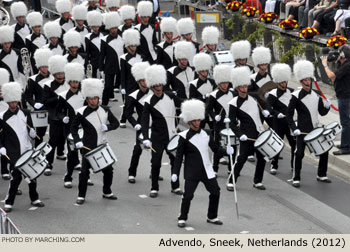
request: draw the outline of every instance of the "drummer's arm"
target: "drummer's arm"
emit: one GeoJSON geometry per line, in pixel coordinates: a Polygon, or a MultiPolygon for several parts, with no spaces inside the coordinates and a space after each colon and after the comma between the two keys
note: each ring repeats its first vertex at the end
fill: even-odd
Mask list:
{"type": "Polygon", "coordinates": [[[28,82],[27,89],[26,87],[25,93],[25,97],[28,103],[34,108],[34,106],[35,102],[33,97],[34,93],[34,83],[32,79],[29,79],[28,82]]]}
{"type": "Polygon", "coordinates": [[[133,114],[135,106],[135,99],[128,95],[126,96],[125,107],[125,116],[129,122],[133,127],[137,124],[138,124],[136,119],[133,116],[133,114]]]}
{"type": "Polygon", "coordinates": [[[294,96],[292,96],[292,97],[289,104],[288,109],[287,107],[286,117],[289,128],[293,131],[297,129],[293,118],[294,114],[294,110],[296,109],[297,98],[294,96]]]}
{"type": "Polygon", "coordinates": [[[186,140],[182,137],[180,136],[177,149],[176,152],[176,156],[174,162],[173,170],[173,174],[175,174],[179,177],[180,172],[182,164],[183,158],[183,156],[185,152],[185,146],[186,140]]]}
{"type": "Polygon", "coordinates": [[[109,124],[107,124],[108,131],[117,129],[119,126],[120,125],[118,120],[109,109],[108,112],[108,119],[107,117],[109,124]]]}
{"type": "Polygon", "coordinates": [[[229,114],[230,124],[229,126],[233,132],[234,132],[237,137],[239,137],[243,134],[242,133],[240,129],[237,125],[237,118],[236,114],[237,108],[234,106],[230,104],[229,107],[229,114]]]}
{"type": "Polygon", "coordinates": [[[150,104],[146,102],[145,102],[141,118],[141,130],[144,137],[144,140],[148,140],[149,138],[148,132],[149,128],[150,112],[150,104]]]}
{"type": "Polygon", "coordinates": [[[327,109],[325,106],[323,101],[321,97],[319,97],[318,110],[318,111],[321,116],[325,116],[327,113],[328,115],[328,113],[330,109],[330,107],[327,109]]]}
{"type": "Polygon", "coordinates": [[[274,106],[272,105],[274,105],[277,99],[277,97],[273,95],[270,94],[267,99],[267,101],[271,108],[271,114],[276,117],[280,112],[274,109],[273,110],[274,106]]]}
{"type": "Polygon", "coordinates": [[[70,131],[74,140],[74,143],[76,143],[80,141],[78,132],[80,124],[81,124],[83,117],[80,113],[79,114],[78,112],[72,121],[70,129],[70,131]]]}

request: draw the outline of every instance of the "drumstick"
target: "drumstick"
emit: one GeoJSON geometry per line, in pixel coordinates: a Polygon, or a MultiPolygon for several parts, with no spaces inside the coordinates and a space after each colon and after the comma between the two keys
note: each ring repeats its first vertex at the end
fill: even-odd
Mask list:
{"type": "MultiPolygon", "coordinates": [[[[31,127],[24,121],[23,121],[26,125],[28,128],[29,129],[31,129],[31,127]]],[[[40,138],[37,134],[36,137],[39,141],[40,139],[40,138]]]]}
{"type": "Polygon", "coordinates": [[[7,154],[3,155],[10,161],[10,159],[8,155],[7,154]]]}
{"type": "Polygon", "coordinates": [[[151,146],[149,146],[150,149],[155,153],[156,153],[155,149],[151,146]]]}
{"type": "Polygon", "coordinates": [[[310,133],[303,132],[299,133],[305,135],[306,135],[310,133]]]}
{"type": "Polygon", "coordinates": [[[224,107],[222,107],[219,113],[219,115],[220,117],[222,112],[224,108],[224,107]]]}
{"type": "Polygon", "coordinates": [[[83,146],[81,147],[90,151],[91,149],[85,146],[83,146]]]}
{"type": "Polygon", "coordinates": [[[247,140],[254,141],[258,140],[257,139],[247,138],[247,140]]]}

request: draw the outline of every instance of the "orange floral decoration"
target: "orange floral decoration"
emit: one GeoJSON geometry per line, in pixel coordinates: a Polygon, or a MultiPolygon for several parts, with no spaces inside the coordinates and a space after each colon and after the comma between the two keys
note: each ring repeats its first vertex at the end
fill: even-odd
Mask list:
{"type": "Polygon", "coordinates": [[[278,15],[272,12],[265,12],[267,13],[263,13],[259,18],[259,21],[267,23],[269,23],[278,18],[278,15]]]}
{"type": "Polygon", "coordinates": [[[226,7],[226,10],[237,11],[242,7],[242,3],[238,1],[232,1],[228,3],[226,7]]]}
{"type": "Polygon", "coordinates": [[[328,39],[327,43],[327,47],[331,47],[338,48],[338,47],[343,45],[347,43],[347,39],[343,36],[338,35],[334,36],[333,36],[328,39]]]}
{"type": "Polygon", "coordinates": [[[284,19],[286,20],[282,20],[279,24],[279,28],[280,27],[284,29],[294,29],[298,27],[299,26],[297,21],[293,19],[284,19]]]}
{"type": "Polygon", "coordinates": [[[303,38],[308,39],[314,37],[314,36],[319,34],[318,30],[315,28],[311,27],[307,27],[305,28],[300,31],[299,32],[299,37],[305,37],[303,38]]]}
{"type": "Polygon", "coordinates": [[[248,17],[254,17],[256,13],[260,12],[259,11],[259,9],[258,11],[255,7],[249,6],[247,7],[246,7],[242,10],[241,14],[244,15],[246,15],[248,17]]]}

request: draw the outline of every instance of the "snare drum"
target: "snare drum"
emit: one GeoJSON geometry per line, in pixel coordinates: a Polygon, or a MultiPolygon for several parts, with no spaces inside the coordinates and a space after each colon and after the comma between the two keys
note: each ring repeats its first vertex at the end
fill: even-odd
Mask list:
{"type": "Polygon", "coordinates": [[[324,128],[318,127],[320,128],[316,128],[310,132],[310,133],[305,136],[304,141],[308,147],[311,154],[318,156],[330,150],[333,146],[333,141],[329,141],[323,134],[324,132],[324,128]]]}
{"type": "Polygon", "coordinates": [[[108,144],[101,144],[94,149],[85,154],[85,157],[88,161],[89,162],[94,173],[100,172],[100,171],[109,166],[114,164],[117,160],[117,159],[113,152],[111,148],[108,144]]]}
{"type": "Polygon", "coordinates": [[[48,125],[48,111],[46,110],[40,110],[38,111],[31,111],[31,116],[34,128],[35,127],[47,127],[48,125]]]}
{"type": "Polygon", "coordinates": [[[220,131],[221,139],[221,143],[222,147],[226,147],[228,144],[228,136],[229,134],[230,138],[231,145],[239,145],[239,140],[235,135],[234,133],[230,128],[228,132],[227,129],[224,129],[220,131]]]}
{"type": "Polygon", "coordinates": [[[322,133],[326,139],[330,142],[332,142],[336,137],[332,129],[325,129],[323,133],[322,133]]]}
{"type": "Polygon", "coordinates": [[[45,162],[46,160],[46,156],[39,150],[36,151],[35,150],[32,156],[32,158],[35,162],[40,163],[45,162]]]}
{"type": "Polygon", "coordinates": [[[234,66],[235,64],[231,52],[227,50],[228,51],[219,51],[213,52],[213,54],[215,61],[215,65],[224,64],[230,65],[234,66]]]}
{"type": "MultiPolygon", "coordinates": [[[[47,162],[45,158],[42,162],[36,162],[33,158],[34,151],[33,150],[29,150],[24,153],[20,157],[15,164],[15,169],[18,169],[24,176],[30,180],[33,180],[39,177],[44,171],[48,163],[47,162]]],[[[40,155],[40,152],[35,152],[37,159],[40,155]]]]}
{"type": "Polygon", "coordinates": [[[268,129],[260,134],[254,144],[254,148],[255,148],[263,155],[265,160],[268,161],[272,160],[273,158],[281,152],[284,146],[284,142],[273,129],[268,129]]]}
{"type": "Polygon", "coordinates": [[[325,128],[326,130],[331,129],[332,129],[334,136],[335,136],[341,133],[342,129],[338,122],[333,122],[325,126],[325,128]]]}
{"type": "MultiPolygon", "coordinates": [[[[67,138],[68,139],[68,143],[70,148],[70,150],[72,150],[76,149],[75,146],[73,137],[71,133],[70,133],[67,138]]],[[[82,142],[84,132],[83,129],[79,129],[78,132],[80,142],[81,140],[82,142]]]]}
{"type": "Polygon", "coordinates": [[[35,149],[35,151],[39,150],[40,151],[44,154],[42,155],[46,155],[45,156],[49,154],[52,149],[52,148],[47,142],[43,142],[39,144],[35,149]]]}
{"type": "Polygon", "coordinates": [[[179,135],[176,135],[172,137],[168,144],[166,148],[168,152],[170,152],[174,157],[176,156],[176,152],[178,145],[178,144],[180,137],[179,135]]]}

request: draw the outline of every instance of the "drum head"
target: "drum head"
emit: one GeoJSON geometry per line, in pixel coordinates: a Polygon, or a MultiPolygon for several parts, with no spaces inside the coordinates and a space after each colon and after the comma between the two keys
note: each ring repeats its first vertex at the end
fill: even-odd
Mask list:
{"type": "Polygon", "coordinates": [[[254,147],[258,147],[265,143],[268,138],[269,138],[272,133],[270,130],[265,130],[267,131],[262,132],[257,139],[254,144],[254,147]]]}
{"type": "Polygon", "coordinates": [[[314,139],[318,137],[323,133],[324,129],[322,128],[317,128],[313,130],[310,133],[305,136],[304,141],[309,141],[314,139]]]}
{"type": "Polygon", "coordinates": [[[324,129],[323,135],[325,136],[333,133],[333,130],[331,129],[326,129],[325,131],[324,129]]]}
{"type": "Polygon", "coordinates": [[[32,158],[34,158],[41,154],[41,151],[39,150],[35,150],[32,155],[32,158]]]}
{"type": "Polygon", "coordinates": [[[29,159],[31,159],[32,156],[34,152],[33,150],[29,150],[27,151],[21,155],[21,157],[17,160],[15,164],[15,168],[19,167],[26,163],[29,159]]]}
{"type": "Polygon", "coordinates": [[[103,148],[106,147],[106,144],[102,144],[98,146],[92,150],[85,154],[85,156],[89,156],[97,152],[103,148]]]}
{"type": "Polygon", "coordinates": [[[227,131],[227,129],[224,129],[220,131],[220,135],[223,136],[228,136],[229,135],[231,137],[235,136],[234,132],[230,129],[227,131]]]}
{"type": "Polygon", "coordinates": [[[175,150],[178,146],[178,142],[180,137],[179,135],[175,135],[170,141],[167,147],[168,151],[170,151],[175,150]]]}
{"type": "Polygon", "coordinates": [[[339,125],[338,122],[333,122],[325,126],[325,129],[332,129],[339,125]]]}
{"type": "Polygon", "coordinates": [[[35,151],[43,149],[46,145],[48,143],[45,142],[43,142],[39,144],[35,149],[35,151]]]}

